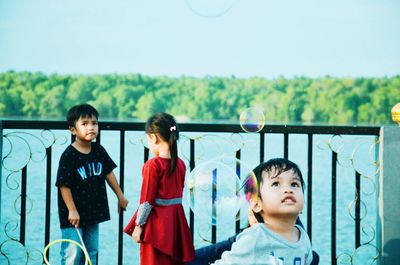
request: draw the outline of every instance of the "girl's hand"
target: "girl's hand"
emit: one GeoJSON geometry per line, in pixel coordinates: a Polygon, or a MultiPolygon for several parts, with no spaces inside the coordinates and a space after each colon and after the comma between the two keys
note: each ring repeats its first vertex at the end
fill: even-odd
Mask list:
{"type": "Polygon", "coordinates": [[[79,214],[77,210],[71,210],[73,211],[69,211],[68,219],[70,223],[76,227],[76,228],[79,227],[80,218],[79,214]]]}
{"type": "Polygon", "coordinates": [[[136,243],[140,243],[140,240],[143,229],[141,226],[135,226],[135,228],[132,234],[133,241],[134,240],[136,243]]]}
{"type": "Polygon", "coordinates": [[[125,211],[128,204],[128,200],[122,195],[118,197],[118,212],[119,214],[121,210],[125,211]]]}

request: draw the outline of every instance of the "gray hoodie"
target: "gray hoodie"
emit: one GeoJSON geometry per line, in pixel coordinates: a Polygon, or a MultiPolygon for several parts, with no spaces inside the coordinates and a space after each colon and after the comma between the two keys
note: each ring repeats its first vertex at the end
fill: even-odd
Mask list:
{"type": "Polygon", "coordinates": [[[296,242],[291,242],[267,228],[266,224],[258,223],[240,233],[237,237],[236,241],[232,246],[232,250],[223,252],[221,259],[216,261],[214,265],[298,265],[307,265],[311,264],[313,258],[311,244],[307,234],[304,229],[297,225],[296,226],[300,232],[300,239],[296,242]]]}

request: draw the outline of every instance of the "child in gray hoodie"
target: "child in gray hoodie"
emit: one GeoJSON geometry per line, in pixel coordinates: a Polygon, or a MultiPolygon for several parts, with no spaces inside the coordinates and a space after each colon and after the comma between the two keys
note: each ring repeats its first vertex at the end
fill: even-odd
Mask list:
{"type": "Polygon", "coordinates": [[[304,205],[304,181],[300,170],[296,164],[286,159],[280,158],[276,158],[268,161],[257,166],[254,171],[258,182],[258,197],[250,200],[250,206],[259,222],[247,229],[237,236],[236,242],[232,244],[232,249],[223,253],[221,259],[216,261],[215,265],[251,264],[276,265],[311,264],[313,257],[311,244],[307,234],[303,228],[295,223],[299,214],[302,210],[304,205]]]}

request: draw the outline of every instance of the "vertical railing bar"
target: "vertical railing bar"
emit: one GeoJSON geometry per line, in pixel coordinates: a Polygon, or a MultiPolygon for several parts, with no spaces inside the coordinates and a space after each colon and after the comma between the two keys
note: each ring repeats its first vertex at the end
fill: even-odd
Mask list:
{"type": "Polygon", "coordinates": [[[21,181],[21,197],[20,216],[20,243],[25,246],[25,236],[26,216],[26,207],[27,187],[27,165],[22,168],[21,181]]]}
{"type": "Polygon", "coordinates": [[[147,160],[149,159],[149,148],[148,148],[144,146],[144,163],[148,161],[147,160]]]}
{"type": "MultiPolygon", "coordinates": [[[[101,142],[101,130],[98,131],[98,136],[96,137],[96,141],[100,146],[101,142]]],[[[94,265],[98,265],[99,261],[99,253],[98,252],[96,256],[97,256],[96,260],[97,264],[94,265]]]]}
{"type": "Polygon", "coordinates": [[[216,203],[217,197],[218,179],[218,175],[217,168],[215,168],[212,172],[212,186],[211,193],[212,191],[211,197],[212,203],[211,225],[211,243],[214,244],[216,243],[216,230],[217,212],[216,203]]]}
{"type": "Polygon", "coordinates": [[[312,160],[313,156],[313,134],[309,133],[308,136],[308,164],[307,189],[307,231],[310,239],[312,242],[312,182],[313,164],[312,160]]]}
{"type": "MultiPolygon", "coordinates": [[[[189,163],[190,169],[190,173],[195,167],[195,141],[194,139],[190,139],[190,159],[189,163]]],[[[194,213],[191,208],[189,212],[189,223],[190,231],[192,235],[192,240],[194,240],[194,213]]]]}
{"type": "Polygon", "coordinates": [[[289,135],[288,133],[284,133],[284,158],[288,159],[288,151],[289,139],[289,135]]]}
{"type": "Polygon", "coordinates": [[[3,122],[4,121],[0,120],[0,223],[2,219],[1,218],[2,206],[1,201],[2,203],[2,195],[1,197],[2,191],[2,172],[3,162],[2,164],[3,156],[2,154],[3,150],[3,122]]]}
{"type": "MultiPolygon", "coordinates": [[[[241,215],[240,208],[236,216],[235,229],[236,234],[238,234],[240,231],[240,213],[241,215]]],[[[241,173],[241,169],[240,164],[238,161],[236,164],[236,173],[240,181],[241,173]]],[[[236,158],[239,162],[241,158],[241,149],[240,149],[236,151],[236,158]]],[[[238,186],[240,187],[236,187],[236,190],[239,191],[239,189],[242,187],[238,186]]]]}
{"type": "Polygon", "coordinates": [[[337,192],[336,188],[337,176],[336,178],[337,170],[337,153],[334,151],[332,151],[332,185],[331,183],[332,189],[332,198],[331,217],[332,221],[331,228],[331,263],[332,265],[336,265],[337,264],[336,259],[336,198],[337,192]]]}
{"type": "Polygon", "coordinates": [[[260,163],[264,162],[265,156],[265,133],[261,132],[260,133],[260,163]]]}
{"type": "MultiPolygon", "coordinates": [[[[125,165],[125,130],[121,129],[120,132],[120,157],[119,184],[122,191],[123,193],[124,191],[124,175],[125,169],[124,171],[125,165]]],[[[124,221],[123,211],[121,210],[119,214],[119,218],[118,239],[118,264],[121,265],[123,264],[123,219],[124,221]]]]}
{"type": "Polygon", "coordinates": [[[356,171],[355,174],[356,191],[355,194],[355,240],[355,247],[356,249],[361,246],[360,239],[360,210],[361,192],[360,173],[356,171]]]}
{"type": "Polygon", "coordinates": [[[96,143],[97,141],[100,145],[101,143],[101,130],[98,131],[98,136],[96,138],[96,143]]]}
{"type": "MultiPolygon", "coordinates": [[[[50,223],[51,203],[51,169],[52,163],[51,165],[52,155],[52,147],[50,146],[46,148],[46,193],[45,214],[45,232],[44,247],[45,247],[49,244],[50,238],[50,223]]],[[[48,260],[49,256],[49,249],[46,253],[46,257],[48,260]]]]}

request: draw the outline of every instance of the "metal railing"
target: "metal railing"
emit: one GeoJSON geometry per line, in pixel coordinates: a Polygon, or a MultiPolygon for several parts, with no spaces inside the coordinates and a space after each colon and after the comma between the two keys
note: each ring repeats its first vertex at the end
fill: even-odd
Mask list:
{"type": "MultiPolygon", "coordinates": [[[[262,131],[258,132],[259,162],[265,161],[265,151],[268,147],[265,138],[268,134],[278,134],[283,136],[283,142],[282,151],[285,158],[289,158],[290,135],[295,134],[307,135],[307,176],[305,180],[307,184],[307,219],[306,228],[311,239],[313,232],[312,219],[313,191],[313,159],[314,139],[315,135],[346,135],[379,136],[379,127],[350,126],[303,126],[281,125],[269,125],[264,127],[262,131]]],[[[126,133],[132,131],[141,132],[144,127],[144,123],[124,122],[100,122],[100,131],[114,131],[119,133],[119,180],[122,191],[124,190],[125,178],[125,153],[126,133]]],[[[67,130],[67,122],[57,121],[30,121],[2,120],[0,124],[0,146],[4,145],[3,138],[7,137],[2,131],[19,130],[67,130]]],[[[336,151],[332,149],[331,156],[331,173],[332,177],[331,190],[331,263],[336,264],[337,260],[336,215],[337,207],[336,203],[338,195],[336,185],[338,155],[336,151]]],[[[50,217],[51,202],[55,200],[51,198],[51,189],[54,189],[51,182],[52,173],[52,146],[48,145],[46,149],[46,166],[45,173],[46,177],[45,192],[45,213],[44,220],[45,224],[44,239],[44,248],[50,241],[50,217]]],[[[214,133],[244,133],[239,125],[231,124],[180,124],[181,132],[214,133]]],[[[26,193],[28,172],[26,164],[21,170],[20,206],[19,235],[18,240],[22,245],[26,245],[26,216],[27,208],[26,193]]],[[[360,207],[361,173],[356,171],[354,176],[355,180],[355,219],[355,249],[361,246],[360,207]]],[[[120,213],[118,223],[118,265],[123,264],[123,237],[122,232],[124,220],[123,213],[120,213]]],[[[196,166],[196,139],[189,139],[190,147],[189,168],[191,172],[196,166]]],[[[190,210],[189,221],[192,234],[194,233],[195,219],[194,213],[190,210]]],[[[211,244],[216,242],[217,226],[212,226],[211,235],[211,244]]],[[[144,161],[149,158],[149,149],[143,147],[144,161]]],[[[236,151],[236,158],[240,160],[243,156],[240,149],[236,151]]],[[[3,179],[0,183],[0,195],[6,196],[1,185],[3,179]]],[[[236,233],[240,228],[240,221],[236,222],[236,233]]],[[[5,158],[6,154],[0,149],[1,158],[5,158]]],[[[8,206],[0,205],[0,213],[2,208],[8,206]]],[[[101,133],[97,140],[101,142],[101,133]]],[[[7,239],[1,239],[0,245],[7,239]]],[[[0,220],[5,217],[0,214],[0,220]]],[[[4,255],[0,247],[0,253],[4,255]]]]}

